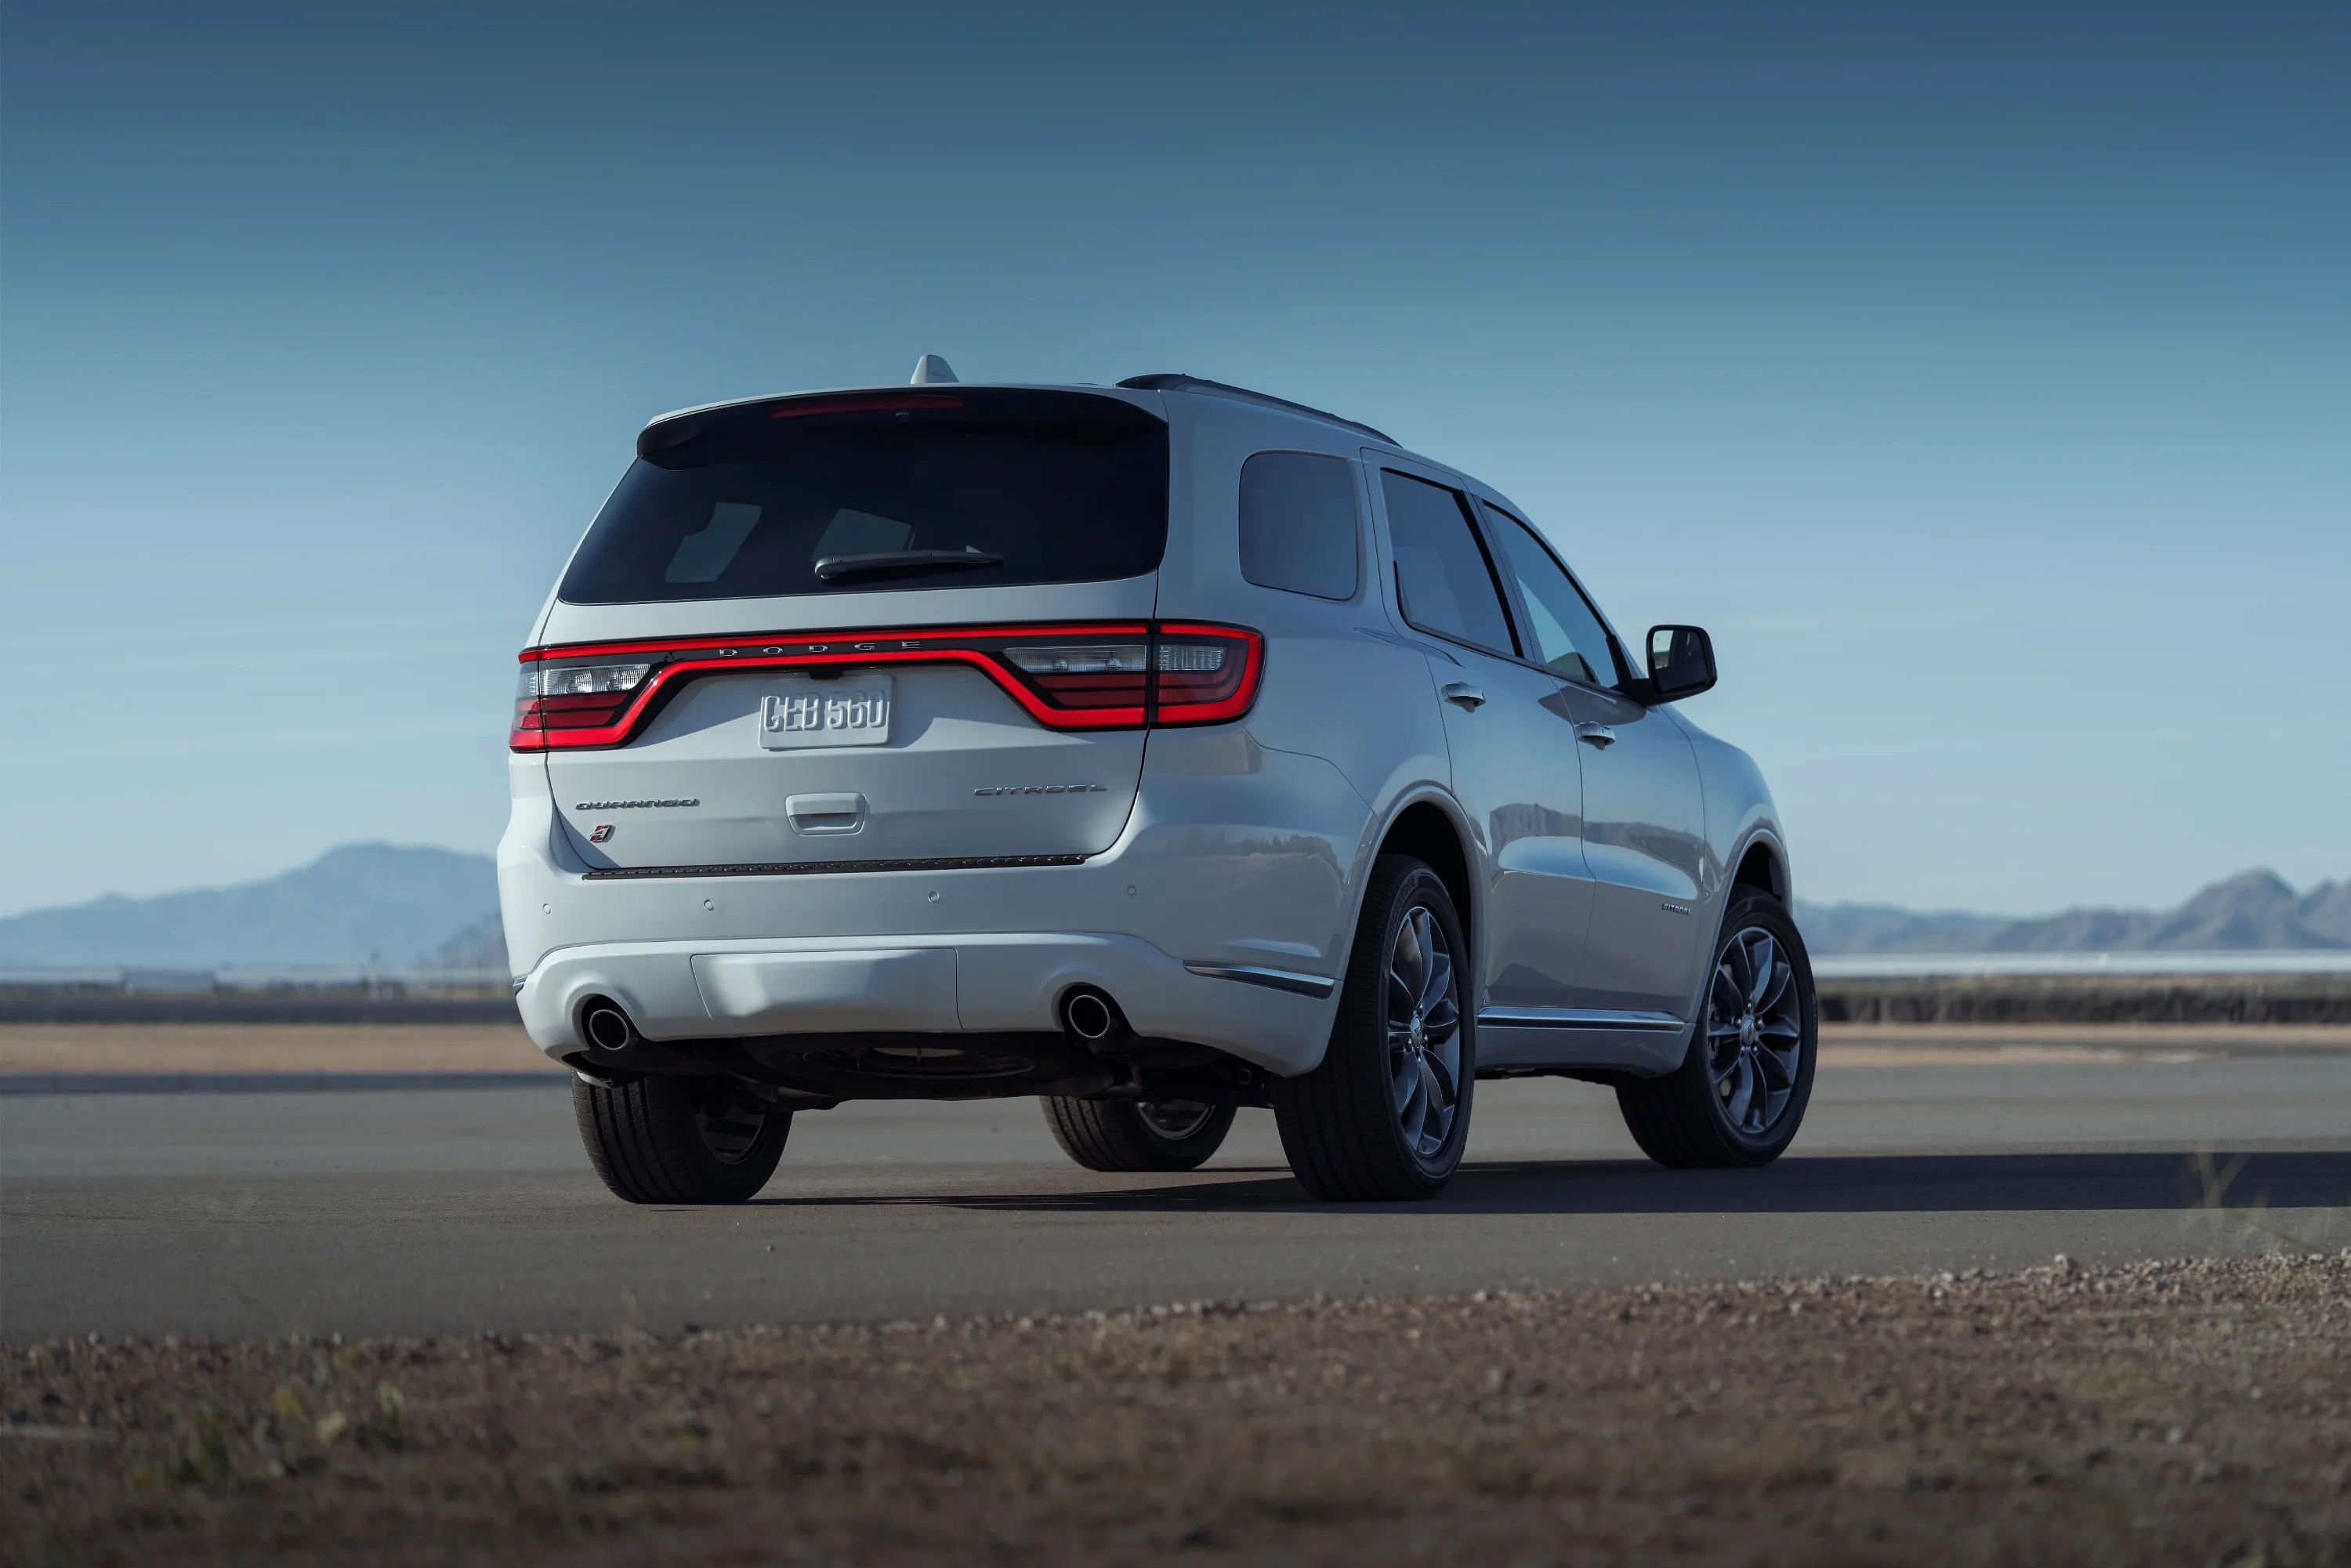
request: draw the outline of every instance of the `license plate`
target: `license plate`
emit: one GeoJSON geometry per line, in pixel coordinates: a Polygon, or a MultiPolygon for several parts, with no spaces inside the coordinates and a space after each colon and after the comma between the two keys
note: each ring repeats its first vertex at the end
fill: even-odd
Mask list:
{"type": "Polygon", "coordinates": [[[884,744],[889,739],[893,678],[886,674],[859,674],[825,682],[804,677],[787,679],[771,685],[763,695],[758,716],[760,744],[766,748],[779,749],[884,744]]]}

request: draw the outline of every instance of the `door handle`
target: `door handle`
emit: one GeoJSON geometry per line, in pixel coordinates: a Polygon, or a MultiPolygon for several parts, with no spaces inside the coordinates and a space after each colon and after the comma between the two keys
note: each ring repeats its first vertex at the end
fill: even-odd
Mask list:
{"type": "Polygon", "coordinates": [[[1578,722],[1573,727],[1577,739],[1600,749],[1604,749],[1614,743],[1617,737],[1612,727],[1596,722],[1578,722]]]}
{"type": "Polygon", "coordinates": [[[1463,682],[1453,682],[1443,686],[1440,694],[1444,700],[1453,703],[1468,710],[1475,710],[1488,700],[1482,692],[1463,682]]]}

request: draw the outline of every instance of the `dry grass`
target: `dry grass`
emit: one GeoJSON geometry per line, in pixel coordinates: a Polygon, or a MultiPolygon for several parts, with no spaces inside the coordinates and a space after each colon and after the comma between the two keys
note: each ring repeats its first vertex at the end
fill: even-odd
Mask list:
{"type": "Polygon", "coordinates": [[[0,1443],[0,1497],[11,1564],[179,1562],[711,1563],[1569,1562],[2351,1564],[2351,1256],[1941,1277],[1137,1312],[816,1329],[321,1343],[48,1345],[8,1353],[0,1390],[16,1437],[0,1443]]]}

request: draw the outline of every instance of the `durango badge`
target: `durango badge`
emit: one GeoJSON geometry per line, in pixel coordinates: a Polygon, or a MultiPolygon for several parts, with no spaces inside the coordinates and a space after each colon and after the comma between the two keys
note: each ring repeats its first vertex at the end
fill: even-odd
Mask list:
{"type": "Polygon", "coordinates": [[[1020,795],[1055,795],[1104,792],[1107,787],[1098,783],[984,787],[974,789],[975,797],[983,798],[1020,795]]]}

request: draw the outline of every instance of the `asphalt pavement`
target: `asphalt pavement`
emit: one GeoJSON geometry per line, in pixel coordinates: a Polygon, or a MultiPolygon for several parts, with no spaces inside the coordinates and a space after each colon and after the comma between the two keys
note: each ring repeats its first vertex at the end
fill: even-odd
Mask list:
{"type": "Polygon", "coordinates": [[[1826,1061],[1807,1125],[1789,1157],[1762,1171],[1668,1172],[1639,1159],[1605,1090],[1551,1080],[1480,1084],[1469,1160],[1444,1198],[1423,1206],[1339,1207],[1310,1202],[1286,1174],[1269,1113],[1247,1112],[1211,1166],[1186,1176],[1096,1175],[1075,1168],[1054,1146],[1032,1102],[857,1104],[799,1117],[778,1176],[752,1206],[705,1209],[633,1207],[609,1197],[587,1169],[560,1081],[280,1092],[17,1092],[0,1098],[0,1337],[362,1335],[713,1326],[743,1322],[876,1320],[1196,1301],[1435,1293],[1661,1280],[1867,1274],[2041,1264],[2060,1251],[2090,1261],[2351,1246],[2351,1051],[2220,1054],[2121,1052],[1826,1061]]]}

